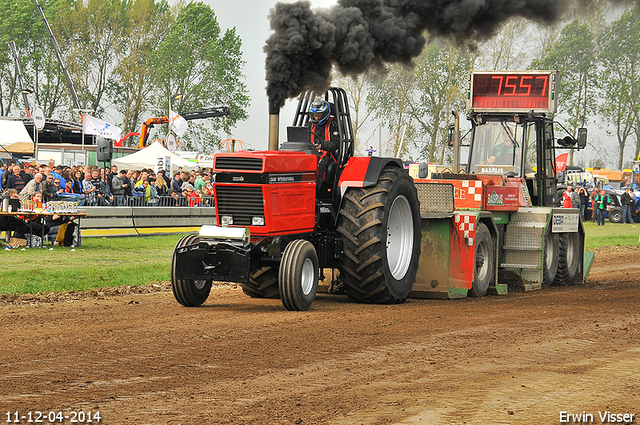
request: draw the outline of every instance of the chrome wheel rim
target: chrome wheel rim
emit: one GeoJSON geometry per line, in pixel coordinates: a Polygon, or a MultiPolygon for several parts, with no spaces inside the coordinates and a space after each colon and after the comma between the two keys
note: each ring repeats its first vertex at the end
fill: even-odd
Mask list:
{"type": "Polygon", "coordinates": [[[394,279],[399,280],[403,278],[408,270],[412,260],[412,256],[414,240],[413,221],[412,213],[408,199],[404,196],[398,196],[394,201],[390,209],[387,224],[386,233],[386,256],[390,271],[394,279]]]}
{"type": "Polygon", "coordinates": [[[314,285],[315,276],[315,272],[312,259],[306,258],[303,264],[301,276],[301,285],[302,293],[306,296],[310,294],[314,285]]]}
{"type": "Polygon", "coordinates": [[[489,255],[489,249],[485,241],[482,241],[477,248],[477,257],[482,256],[483,260],[482,266],[476,268],[476,273],[478,280],[483,281],[486,277],[488,273],[489,267],[488,261],[489,255]]]}

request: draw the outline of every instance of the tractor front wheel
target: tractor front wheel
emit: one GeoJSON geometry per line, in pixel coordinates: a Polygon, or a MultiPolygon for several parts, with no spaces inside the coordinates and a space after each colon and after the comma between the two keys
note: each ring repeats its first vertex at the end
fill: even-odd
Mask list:
{"type": "Polygon", "coordinates": [[[198,306],[204,303],[208,297],[212,286],[212,280],[177,279],[175,276],[176,251],[180,248],[185,246],[199,243],[199,237],[195,235],[189,235],[180,239],[176,245],[172,258],[171,269],[171,285],[173,294],[176,300],[181,304],[188,307],[193,307],[198,306]]]}
{"type": "Polygon", "coordinates": [[[287,310],[294,311],[308,311],[315,298],[318,286],[319,278],[319,263],[317,254],[314,245],[306,240],[298,239],[289,243],[286,247],[283,254],[279,269],[278,278],[278,286],[282,303],[287,310]]]}

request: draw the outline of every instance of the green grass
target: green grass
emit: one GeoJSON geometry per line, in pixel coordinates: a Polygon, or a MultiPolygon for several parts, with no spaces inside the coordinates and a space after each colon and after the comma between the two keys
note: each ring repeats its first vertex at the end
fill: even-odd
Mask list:
{"type": "MultiPolygon", "coordinates": [[[[141,285],[170,280],[170,261],[175,245],[182,235],[119,238],[84,238],[81,247],[76,248],[60,247],[37,249],[28,249],[0,250],[0,294],[12,294],[46,292],[57,292],[73,290],[80,291],[94,288],[141,285]]],[[[640,237],[640,222],[634,225],[624,224],[615,224],[607,221],[605,226],[597,226],[589,221],[584,224],[586,234],[585,249],[590,250],[603,246],[622,246],[637,245],[640,237]]]]}
{"type": "Polygon", "coordinates": [[[66,247],[40,248],[0,250],[0,294],[10,294],[48,292],[58,292],[72,290],[80,291],[95,288],[128,285],[132,286],[170,280],[169,267],[174,246],[183,235],[171,235],[123,238],[84,238],[81,247],[73,248],[66,247]]]}
{"type": "Polygon", "coordinates": [[[613,223],[606,219],[605,226],[598,226],[590,221],[584,223],[586,239],[585,242],[585,250],[591,250],[603,246],[623,246],[638,245],[640,236],[640,223],[631,224],[613,223]]]}

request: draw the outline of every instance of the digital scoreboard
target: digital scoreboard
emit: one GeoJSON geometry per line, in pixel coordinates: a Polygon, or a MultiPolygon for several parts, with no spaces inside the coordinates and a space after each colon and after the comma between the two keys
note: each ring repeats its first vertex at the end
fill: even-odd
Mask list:
{"type": "Polygon", "coordinates": [[[557,107],[558,71],[472,71],[470,79],[467,105],[467,109],[477,112],[521,112],[556,113],[557,107]]]}

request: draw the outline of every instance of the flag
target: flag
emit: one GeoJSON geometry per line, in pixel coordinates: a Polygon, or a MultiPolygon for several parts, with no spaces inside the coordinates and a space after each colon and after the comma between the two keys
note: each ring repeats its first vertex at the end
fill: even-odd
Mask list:
{"type": "Polygon", "coordinates": [[[568,157],[568,153],[564,153],[557,156],[556,159],[557,171],[565,171],[566,169],[567,161],[568,157]]]}
{"type": "Polygon", "coordinates": [[[113,125],[91,116],[87,114],[83,115],[83,119],[84,133],[96,135],[115,140],[119,140],[121,137],[121,129],[113,125]]]}
{"type": "Polygon", "coordinates": [[[169,127],[178,137],[182,137],[188,128],[188,124],[186,120],[181,116],[174,111],[170,109],[169,122],[169,127]]]}

